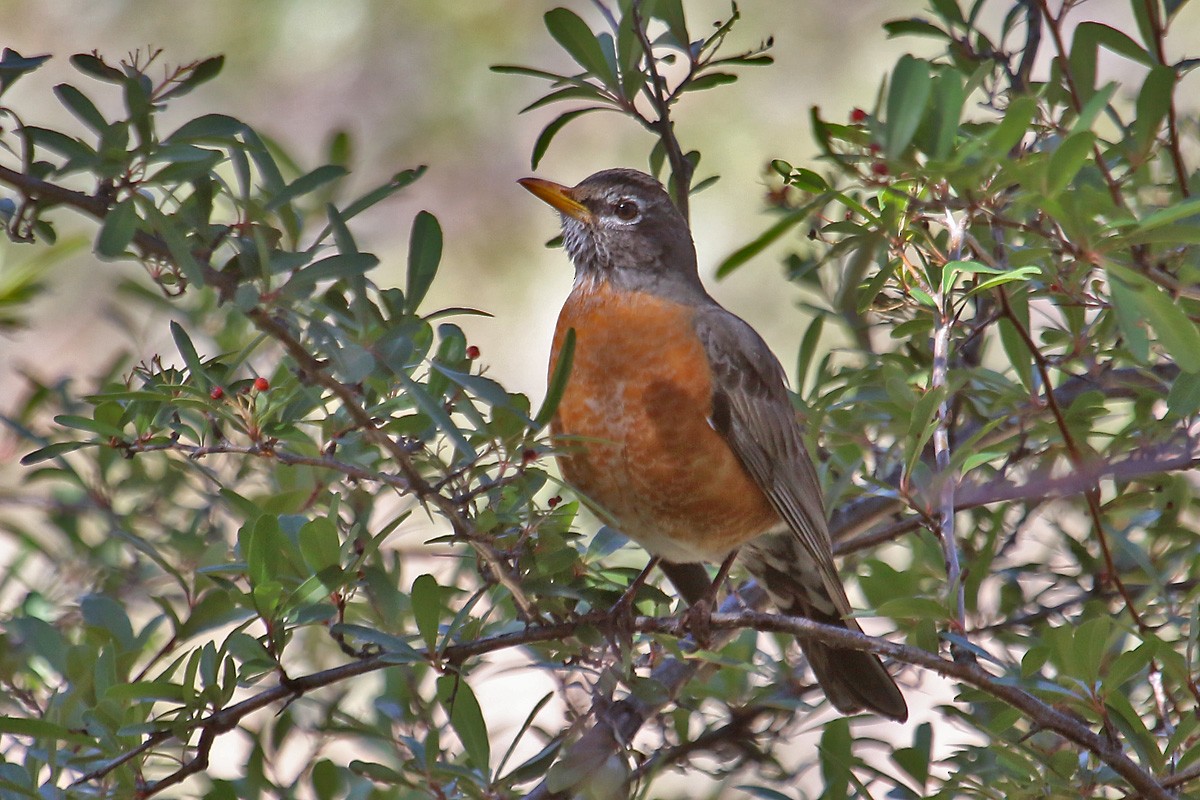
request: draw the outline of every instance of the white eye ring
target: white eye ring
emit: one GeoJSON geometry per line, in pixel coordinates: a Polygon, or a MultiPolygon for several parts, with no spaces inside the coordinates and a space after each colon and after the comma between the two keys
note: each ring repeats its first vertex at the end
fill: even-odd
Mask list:
{"type": "Polygon", "coordinates": [[[623,198],[614,203],[614,214],[620,220],[626,222],[632,222],[639,218],[641,214],[641,209],[637,202],[628,198],[623,198]]]}

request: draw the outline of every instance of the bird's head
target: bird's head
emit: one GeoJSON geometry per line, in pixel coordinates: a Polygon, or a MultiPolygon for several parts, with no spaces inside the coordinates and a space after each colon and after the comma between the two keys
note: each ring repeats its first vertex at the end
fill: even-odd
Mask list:
{"type": "Polygon", "coordinates": [[[611,281],[626,287],[652,290],[664,286],[699,287],[695,250],[687,223],[659,182],[645,173],[630,169],[610,169],[593,174],[572,188],[537,178],[526,178],[519,181],[522,186],[561,213],[564,244],[576,268],[577,277],[590,280],[611,281]]]}

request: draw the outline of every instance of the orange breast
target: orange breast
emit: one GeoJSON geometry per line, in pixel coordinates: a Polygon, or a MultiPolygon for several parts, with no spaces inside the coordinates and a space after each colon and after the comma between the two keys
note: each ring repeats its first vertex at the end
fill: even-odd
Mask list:
{"type": "Polygon", "coordinates": [[[694,333],[691,308],[646,293],[614,292],[603,284],[583,284],[574,290],[560,313],[552,351],[551,373],[567,330],[577,330],[572,371],[552,428],[562,453],[558,458],[565,478],[611,523],[651,552],[676,562],[718,561],[742,543],[781,523],[779,518],[720,435],[707,423],[711,408],[711,372],[706,354],[694,333]]]}

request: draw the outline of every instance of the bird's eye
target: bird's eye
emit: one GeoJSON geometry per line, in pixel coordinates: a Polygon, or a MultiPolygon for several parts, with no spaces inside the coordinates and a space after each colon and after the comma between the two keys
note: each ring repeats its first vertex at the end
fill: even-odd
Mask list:
{"type": "Polygon", "coordinates": [[[640,209],[637,203],[632,200],[624,199],[617,202],[614,208],[615,215],[621,220],[627,222],[635,220],[640,214],[640,209]]]}

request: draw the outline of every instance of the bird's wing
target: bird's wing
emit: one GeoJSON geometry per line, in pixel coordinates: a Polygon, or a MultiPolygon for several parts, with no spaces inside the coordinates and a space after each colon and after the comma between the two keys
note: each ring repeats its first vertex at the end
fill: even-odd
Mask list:
{"type": "Polygon", "coordinates": [[[699,310],[695,319],[696,329],[706,351],[712,372],[713,388],[710,424],[721,435],[793,533],[815,566],[840,615],[852,611],[835,568],[820,484],[814,467],[804,445],[794,410],[788,397],[783,369],[764,341],[747,323],[715,304],[699,310]]]}

